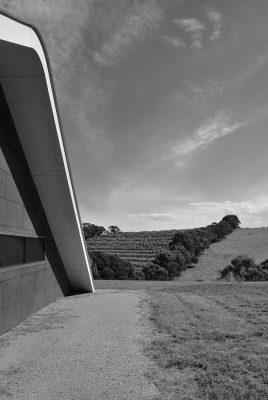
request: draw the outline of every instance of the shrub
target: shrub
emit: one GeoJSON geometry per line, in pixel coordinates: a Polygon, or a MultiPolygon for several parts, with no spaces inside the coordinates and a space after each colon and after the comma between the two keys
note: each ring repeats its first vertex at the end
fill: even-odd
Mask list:
{"type": "Polygon", "coordinates": [[[176,264],[179,266],[180,275],[182,271],[186,270],[188,263],[183,255],[179,252],[175,253],[175,260],[176,264]]]}
{"type": "Polygon", "coordinates": [[[106,254],[102,252],[94,252],[96,251],[90,253],[90,257],[92,258],[94,268],[92,267],[94,279],[117,279],[121,280],[126,279],[134,279],[134,275],[135,269],[130,263],[123,260],[117,256],[113,255],[106,254]]]}
{"type": "Polygon", "coordinates": [[[145,279],[145,275],[142,269],[138,269],[136,268],[134,272],[134,280],[143,280],[145,279]]]}
{"type": "Polygon", "coordinates": [[[221,239],[225,237],[226,235],[230,234],[233,230],[233,228],[226,222],[222,220],[218,224],[213,226],[217,239],[221,239]]]}
{"type": "Polygon", "coordinates": [[[260,264],[263,270],[267,270],[268,272],[268,259],[267,259],[262,262],[260,263],[262,264],[260,264]]]}
{"type": "Polygon", "coordinates": [[[169,276],[167,271],[166,269],[159,266],[158,264],[154,263],[150,263],[144,267],[143,268],[144,275],[146,280],[165,280],[163,281],[169,280],[169,276]]]}
{"type": "Polygon", "coordinates": [[[171,240],[170,247],[172,248],[173,245],[179,244],[184,246],[189,252],[189,253],[194,254],[195,252],[195,242],[193,238],[191,233],[187,231],[181,231],[174,235],[172,242],[171,240]]]}
{"type": "Polygon", "coordinates": [[[173,246],[172,250],[176,258],[178,255],[178,257],[182,256],[184,259],[186,263],[186,264],[191,262],[191,259],[192,257],[189,251],[182,245],[178,244],[173,246]]]}
{"type": "Polygon", "coordinates": [[[194,241],[195,245],[195,256],[199,256],[205,249],[209,247],[209,246],[213,239],[214,241],[214,234],[211,241],[210,236],[210,230],[209,232],[206,228],[205,230],[199,229],[195,229],[193,230],[192,231],[192,237],[194,241]]]}
{"type": "Polygon", "coordinates": [[[83,223],[83,229],[84,235],[86,240],[93,237],[100,236],[105,232],[106,232],[105,228],[103,226],[99,226],[89,223],[83,223]]]}
{"type": "Polygon", "coordinates": [[[107,267],[106,267],[101,271],[100,276],[103,279],[111,280],[114,279],[114,275],[115,275],[113,270],[107,267]]]}
{"type": "Polygon", "coordinates": [[[153,263],[158,265],[162,268],[163,268],[167,271],[169,278],[172,278],[180,276],[182,269],[181,269],[179,264],[176,262],[176,258],[172,251],[168,250],[165,251],[160,253],[159,253],[154,260],[153,263]]]}
{"type": "Polygon", "coordinates": [[[111,225],[111,226],[108,227],[109,233],[114,234],[116,234],[120,232],[120,229],[116,226],[111,225]]]}
{"type": "Polygon", "coordinates": [[[268,260],[263,261],[260,265],[255,264],[254,260],[248,257],[243,255],[239,255],[232,260],[230,265],[226,266],[223,270],[220,271],[220,279],[234,279],[244,281],[264,281],[268,280],[268,270],[267,268],[268,264],[268,260]]]}
{"type": "Polygon", "coordinates": [[[228,223],[233,229],[237,229],[241,223],[236,215],[225,215],[227,216],[223,217],[222,221],[224,221],[228,223]]]}
{"type": "Polygon", "coordinates": [[[218,225],[214,223],[210,225],[209,225],[206,227],[200,228],[201,231],[203,231],[204,239],[205,240],[207,241],[207,247],[209,247],[210,243],[214,243],[217,239],[216,233],[215,230],[215,226],[218,225]]]}

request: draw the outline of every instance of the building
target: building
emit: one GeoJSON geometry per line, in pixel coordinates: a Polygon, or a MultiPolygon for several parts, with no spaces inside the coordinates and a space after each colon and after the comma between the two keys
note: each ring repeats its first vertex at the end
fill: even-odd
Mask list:
{"type": "Polygon", "coordinates": [[[61,127],[47,53],[41,37],[35,28],[0,12],[0,333],[3,333],[33,313],[61,296],[77,293],[94,291],[92,275],[82,230],[81,223],[61,127]]]}

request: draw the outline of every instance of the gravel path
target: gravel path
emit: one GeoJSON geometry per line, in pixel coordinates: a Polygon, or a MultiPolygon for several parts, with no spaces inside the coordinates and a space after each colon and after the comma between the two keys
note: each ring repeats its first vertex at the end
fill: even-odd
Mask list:
{"type": "Polygon", "coordinates": [[[6,400],[13,399],[24,400],[98,400],[103,399],[130,400],[152,399],[157,392],[154,386],[148,382],[144,375],[150,367],[150,362],[142,353],[142,341],[145,337],[147,328],[142,325],[140,314],[140,302],[145,294],[141,292],[102,291],[95,294],[76,296],[62,299],[48,306],[5,334],[0,339],[0,400],[6,400]]]}

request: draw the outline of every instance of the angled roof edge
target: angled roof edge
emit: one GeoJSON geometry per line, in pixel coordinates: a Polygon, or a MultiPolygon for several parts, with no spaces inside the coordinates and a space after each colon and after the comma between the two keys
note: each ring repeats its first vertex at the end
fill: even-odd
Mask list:
{"type": "MultiPolygon", "coordinates": [[[[88,255],[82,229],[82,225],[80,216],[72,177],[67,153],[66,146],[62,132],[63,131],[58,108],[49,59],[46,47],[43,39],[37,28],[30,24],[28,24],[9,14],[0,10],[0,40],[22,46],[31,48],[37,53],[43,68],[51,107],[54,119],[55,127],[66,176],[68,182],[69,192],[71,199],[75,216],[77,233],[79,234],[81,244],[81,248],[83,252],[84,267],[81,266],[84,270],[80,281],[74,278],[75,283],[74,287],[77,289],[94,292],[93,278],[88,255]],[[20,31],[20,35],[16,37],[14,33],[13,29],[8,29],[8,25],[12,22],[17,24],[17,26],[20,31]]],[[[69,278],[72,286],[72,279],[69,278]]]]}

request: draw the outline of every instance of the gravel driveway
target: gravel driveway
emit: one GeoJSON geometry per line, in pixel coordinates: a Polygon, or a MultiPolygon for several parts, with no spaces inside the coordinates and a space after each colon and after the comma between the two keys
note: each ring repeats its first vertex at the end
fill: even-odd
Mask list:
{"type": "Polygon", "coordinates": [[[141,292],[123,292],[106,290],[87,295],[64,298],[46,307],[19,325],[0,337],[0,399],[37,400],[55,400],[59,399],[68,400],[91,400],[129,399],[133,400],[152,399],[157,392],[154,386],[144,376],[150,367],[150,362],[142,353],[142,341],[146,336],[146,329],[140,319],[140,302],[145,294],[141,292]]]}

